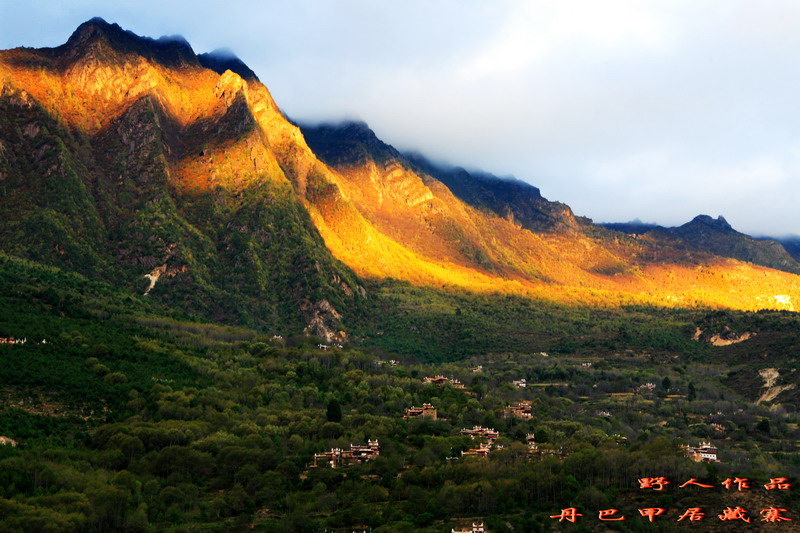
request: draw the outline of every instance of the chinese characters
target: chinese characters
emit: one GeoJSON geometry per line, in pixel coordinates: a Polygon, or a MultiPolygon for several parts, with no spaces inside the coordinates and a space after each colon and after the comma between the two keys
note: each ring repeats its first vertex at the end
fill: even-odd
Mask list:
{"type": "MultiPolygon", "coordinates": [[[[792,521],[795,519],[786,515],[789,511],[785,508],[769,507],[753,513],[740,506],[731,507],[729,506],[717,513],[707,512],[701,507],[691,507],[677,515],[677,522],[695,522],[714,517],[720,521],[749,523],[760,518],[761,522],[775,523],[792,521]]],[[[728,491],[740,492],[760,488],[749,479],[736,476],[720,482],[719,486],[728,491]]],[[[640,489],[660,492],[665,490],[673,482],[662,476],[641,478],[637,480],[640,489]]],[[[656,521],[658,517],[665,520],[671,519],[667,509],[660,507],[644,507],[637,509],[640,517],[650,522],[656,521]]],[[[560,514],[550,515],[551,518],[574,523],[584,516],[577,507],[570,507],[561,510],[560,514]]],[[[611,508],[599,510],[597,517],[600,521],[622,521],[628,519],[620,510],[611,508]]],[[[763,485],[764,490],[769,491],[789,490],[792,485],[785,477],[772,478],[763,485]]],[[[676,489],[683,489],[689,487],[698,487],[702,489],[713,489],[716,485],[702,482],[694,477],[678,485],[676,489]]]]}

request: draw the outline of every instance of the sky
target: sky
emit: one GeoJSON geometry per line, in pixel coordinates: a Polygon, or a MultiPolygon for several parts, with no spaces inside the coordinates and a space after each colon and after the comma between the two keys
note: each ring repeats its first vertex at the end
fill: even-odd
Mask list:
{"type": "Polygon", "coordinates": [[[282,110],[295,120],[313,122],[355,119],[366,121],[382,140],[402,150],[417,150],[434,160],[520,179],[539,187],[546,198],[569,204],[576,213],[603,223],[639,219],[668,226],[684,224],[698,214],[723,215],[734,228],[754,235],[800,235],[800,2],[789,0],[740,1],[669,0],[526,0],[398,0],[162,1],[36,1],[0,0],[0,48],[56,46],[63,43],[80,23],[96,15],[143,36],[184,35],[197,53],[227,47],[243,60],[269,88],[282,110]]]}

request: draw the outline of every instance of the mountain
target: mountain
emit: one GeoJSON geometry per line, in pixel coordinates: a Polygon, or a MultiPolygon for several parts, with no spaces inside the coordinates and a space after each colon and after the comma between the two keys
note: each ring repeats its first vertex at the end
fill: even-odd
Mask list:
{"type": "Polygon", "coordinates": [[[793,259],[779,242],[768,240],[757,240],[733,229],[721,215],[714,219],[706,215],[699,215],[689,222],[672,230],[671,233],[689,245],[721,256],[730,257],[789,272],[800,274],[800,263],[793,259]]]}
{"type": "MultiPolygon", "coordinates": [[[[726,305],[741,306],[747,298],[757,306],[785,305],[766,292],[745,296],[741,290],[731,291],[728,281],[753,268],[719,259],[723,254],[699,248],[691,251],[674,239],[635,239],[593,224],[588,219],[575,216],[567,205],[543,199],[538,189],[518,180],[436,164],[418,154],[404,154],[379,139],[364,122],[351,122],[299,126],[315,154],[343,179],[339,182],[343,193],[374,226],[420,256],[433,259],[461,267],[493,276],[492,289],[503,291],[513,279],[515,291],[560,299],[568,289],[573,299],[608,300],[608,291],[649,298],[659,302],[688,302],[690,292],[694,301],[729,300],[726,305]],[[701,269],[712,276],[698,275],[701,269]]],[[[397,277],[398,268],[375,271],[363,256],[350,264],[362,275],[397,277]]],[[[480,291],[485,281],[473,279],[454,281],[480,291]]],[[[791,288],[793,281],[775,284],[767,291],[791,288]]],[[[768,276],[792,280],[774,272],[768,276]]],[[[452,283],[455,276],[443,279],[452,283]]]]}
{"type": "Polygon", "coordinates": [[[341,171],[373,162],[387,167],[395,165],[421,177],[430,184],[434,179],[446,186],[455,197],[472,207],[514,221],[533,232],[574,230],[578,224],[570,208],[560,202],[549,202],[541,196],[539,189],[529,184],[513,178],[500,178],[492,174],[483,172],[469,172],[462,168],[433,163],[420,153],[402,153],[379,139],[366,123],[349,121],[339,124],[299,125],[311,149],[328,165],[341,171]]]}
{"type": "Polygon", "coordinates": [[[707,215],[699,215],[682,226],[667,228],[653,224],[644,224],[640,222],[602,224],[607,228],[635,235],[647,234],[650,239],[669,242],[675,246],[748,262],[795,274],[800,274],[800,263],[789,251],[792,241],[788,239],[785,243],[772,239],[757,239],[737,231],[721,216],[715,219],[707,215]]]}
{"type": "MultiPolygon", "coordinates": [[[[338,308],[357,297],[358,286],[352,272],[329,254],[295,188],[298,173],[288,174],[283,169],[305,164],[302,157],[281,153],[287,143],[302,148],[297,130],[287,122],[262,84],[248,83],[230,70],[221,75],[204,67],[184,40],[142,38],[96,18],[80,26],[64,46],[41,50],[17,49],[0,53],[0,175],[2,182],[0,234],[4,251],[111,281],[163,301],[220,320],[246,323],[272,329],[308,327],[327,338],[337,336],[338,308]]],[[[306,149],[304,154],[313,169],[314,157],[306,149]]]]}
{"type": "MultiPolygon", "coordinates": [[[[490,175],[473,176],[463,171],[439,168],[418,155],[410,157],[381,141],[365,123],[346,122],[341,124],[300,125],[305,138],[317,156],[339,175],[343,193],[374,226],[415,254],[415,261],[432,276],[444,277],[430,266],[431,260],[436,262],[435,268],[445,267],[452,275],[460,272],[470,276],[476,285],[487,282],[485,276],[541,280],[556,275],[540,269],[559,262],[559,258],[545,250],[540,239],[533,231],[521,232],[520,218],[533,230],[554,229],[558,224],[564,231],[578,226],[568,206],[544,200],[536,188],[518,181],[505,181],[490,175]],[[526,238],[526,243],[521,246],[510,243],[509,236],[526,238]]],[[[391,277],[394,272],[387,270],[374,273],[391,277]]]]}
{"type": "Polygon", "coordinates": [[[712,250],[687,247],[688,238],[636,238],[601,227],[573,214],[569,206],[544,199],[537,188],[516,180],[435,164],[419,155],[403,154],[381,140],[363,123],[298,126],[290,122],[252,71],[227,51],[197,55],[182,37],[147,39],[97,18],[81,25],[63,46],[46,49],[19,48],[0,52],[0,245],[10,254],[81,273],[214,320],[246,324],[261,329],[313,332],[327,339],[343,340],[368,295],[363,286],[370,280],[394,279],[426,287],[513,294],[576,304],[608,305],[633,304],[791,309],[800,296],[800,277],[725,257],[712,250]]]}
{"type": "MultiPolygon", "coordinates": [[[[298,126],[287,119],[252,70],[226,51],[197,55],[182,38],[148,39],[93,18],[59,48],[0,52],[0,531],[60,532],[159,531],[365,531],[435,533],[485,524],[488,531],[551,531],[570,508],[578,510],[579,531],[608,531],[597,510],[630,517],[631,532],[649,529],[639,509],[668,504],[657,530],[701,502],[708,509],[724,509],[735,500],[743,514],[785,513],[796,493],[783,490],[676,489],[669,493],[643,491],[636,482],[645,471],[672,481],[717,484],[724,478],[750,479],[754,489],[779,478],[798,479],[800,314],[789,312],[800,296],[797,275],[710,253],[709,246],[747,240],[721,219],[700,218],[680,228],[624,232],[593,224],[521,181],[434,163],[419,154],[404,154],[382,141],[363,122],[298,126]],[[695,463],[680,447],[702,441],[718,446],[720,463],[695,463]],[[413,417],[427,403],[437,417],[413,417]]],[[[696,531],[719,531],[715,516],[692,526],[696,531]]]]}

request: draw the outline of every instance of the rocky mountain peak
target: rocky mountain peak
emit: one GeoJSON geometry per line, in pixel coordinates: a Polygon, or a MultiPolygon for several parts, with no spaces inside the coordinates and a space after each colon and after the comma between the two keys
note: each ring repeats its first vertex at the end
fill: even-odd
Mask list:
{"type": "Polygon", "coordinates": [[[736,232],[722,215],[719,215],[715,220],[713,217],[702,214],[697,216],[691,221],[684,226],[703,224],[703,225],[718,231],[729,232],[736,232]]]}
{"type": "Polygon", "coordinates": [[[120,34],[125,32],[118,24],[109,23],[100,17],[94,17],[78,26],[67,41],[67,45],[73,47],[90,42],[90,41],[102,38],[106,38],[113,34],[120,34]]]}
{"type": "Polygon", "coordinates": [[[128,30],[125,30],[115,23],[110,23],[99,17],[95,17],[80,25],[61,48],[65,49],[71,58],[77,58],[85,54],[90,50],[105,46],[121,54],[135,54],[169,67],[176,68],[188,66],[197,67],[201,64],[190,45],[181,35],[163,36],[157,39],[140,36],[128,30]]]}

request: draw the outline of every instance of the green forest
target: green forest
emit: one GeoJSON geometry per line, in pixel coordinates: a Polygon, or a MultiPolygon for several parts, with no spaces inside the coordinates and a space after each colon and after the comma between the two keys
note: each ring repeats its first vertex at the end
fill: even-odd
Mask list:
{"type": "Polygon", "coordinates": [[[0,532],[90,532],[113,531],[448,532],[483,522],[491,533],[551,531],[653,531],[775,528],[790,532],[800,518],[797,391],[792,388],[800,343],[798,315],[784,312],[739,313],[699,310],[573,308],[518,298],[421,289],[390,281],[366,285],[368,299],[348,323],[351,342],[338,345],[294,331],[261,331],[215,324],[74,274],[0,254],[0,338],[26,339],[26,343],[0,343],[0,434],[17,443],[0,446],[0,532]],[[683,448],[710,441],[718,450],[718,462],[694,462],[683,448]],[[736,334],[758,332],[753,340],[718,348],[705,341],[711,333],[736,334]],[[787,387],[770,400],[755,401],[766,391],[761,369],[776,370],[774,385],[787,387]],[[348,460],[347,452],[378,441],[379,453],[348,460]],[[498,431],[497,439],[473,438],[462,431],[478,426],[498,431]],[[409,407],[434,406],[438,417],[404,417],[409,407]],[[794,522],[764,524],[766,509],[779,509],[794,522]],[[751,524],[730,514],[727,523],[720,519],[726,508],[744,508],[751,524]],[[335,468],[319,456],[333,449],[345,450],[335,468]],[[677,522],[691,508],[702,508],[702,520],[677,522]],[[658,491],[639,481],[658,478],[670,481],[658,491]],[[578,512],[574,522],[558,519],[570,507],[578,512]],[[664,509],[650,522],[641,509],[664,509]],[[782,478],[791,488],[764,487],[782,478]],[[610,517],[625,516],[626,520],[599,520],[603,510],[610,517]],[[436,375],[447,378],[443,384],[425,383],[436,375]],[[527,415],[514,414],[513,407],[527,407],[527,415]],[[486,456],[469,452],[483,448],[486,456]]]}

